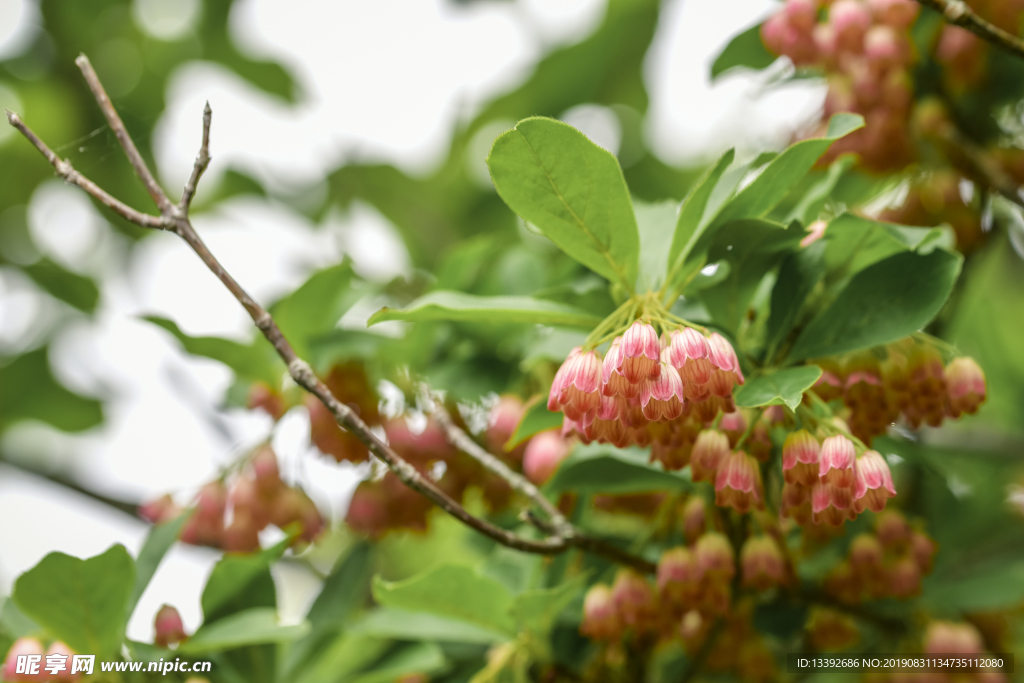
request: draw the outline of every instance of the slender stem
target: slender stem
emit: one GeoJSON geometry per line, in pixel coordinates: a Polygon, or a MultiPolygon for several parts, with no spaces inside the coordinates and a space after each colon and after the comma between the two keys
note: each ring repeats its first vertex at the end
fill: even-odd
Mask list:
{"type": "Polygon", "coordinates": [[[185,187],[178,207],[185,213],[188,213],[199,181],[211,161],[209,150],[210,131],[212,115],[212,110],[208,101],[206,102],[203,113],[203,129],[201,146],[193,167],[192,173],[185,187]]]}
{"type": "Polygon", "coordinates": [[[963,0],[917,0],[922,5],[928,7],[941,13],[947,22],[961,27],[970,31],[990,43],[1018,57],[1024,58],[1024,43],[1018,38],[982,18],[977,14],[963,0]]]}
{"type": "Polygon", "coordinates": [[[558,536],[565,538],[571,537],[575,530],[558,509],[540,491],[534,484],[521,475],[513,471],[503,462],[478,444],[452,421],[451,417],[441,401],[429,391],[425,391],[432,409],[433,415],[444,431],[449,441],[461,451],[474,459],[491,472],[505,480],[513,489],[526,496],[545,512],[558,536]]]}
{"type": "MultiPolygon", "coordinates": [[[[619,564],[631,567],[645,574],[655,574],[657,570],[657,565],[622,549],[607,541],[590,535],[580,529],[574,529],[574,535],[566,540],[568,545],[608,559],[619,564]]],[[[547,520],[543,520],[527,509],[522,516],[524,520],[544,532],[550,534],[555,532],[554,528],[547,520]]]]}

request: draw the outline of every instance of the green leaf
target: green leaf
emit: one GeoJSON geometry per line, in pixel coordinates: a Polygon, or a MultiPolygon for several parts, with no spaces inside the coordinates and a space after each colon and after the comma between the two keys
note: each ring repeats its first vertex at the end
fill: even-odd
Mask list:
{"type": "Polygon", "coordinates": [[[824,274],[826,242],[820,240],[787,256],[780,265],[778,278],[772,290],[769,316],[766,326],[765,338],[766,352],[765,357],[770,362],[776,349],[785,339],[796,323],[804,303],[824,274]]]}
{"type": "Polygon", "coordinates": [[[298,675],[284,680],[297,683],[336,683],[342,680],[351,681],[351,674],[364,669],[380,657],[389,648],[389,641],[359,634],[345,632],[333,640],[322,651],[318,653],[298,675]]]}
{"type": "Polygon", "coordinates": [[[31,265],[23,266],[22,270],[37,284],[53,296],[78,309],[88,313],[94,312],[99,300],[99,290],[95,282],[90,278],[69,271],[50,260],[44,258],[31,265]]]}
{"type": "Polygon", "coordinates": [[[577,446],[569,456],[563,461],[545,489],[554,492],[572,491],[582,493],[618,494],[670,490],[691,490],[692,484],[687,473],[670,472],[650,463],[648,449],[635,448],[619,449],[609,445],[592,444],[577,446]]]}
{"type": "Polygon", "coordinates": [[[734,221],[723,226],[715,233],[708,251],[708,262],[727,261],[729,269],[722,282],[702,289],[699,296],[714,320],[725,330],[735,334],[752,298],[765,275],[790,252],[797,248],[805,233],[796,222],[787,229],[780,224],[760,219],[734,221]]]}
{"type": "Polygon", "coordinates": [[[390,654],[378,667],[353,679],[351,683],[391,683],[408,674],[420,674],[429,675],[440,671],[446,667],[446,662],[443,651],[434,643],[415,643],[403,648],[397,652],[390,654]]]}
{"type": "MultiPolygon", "coordinates": [[[[722,155],[693,188],[684,201],[678,217],[669,252],[668,261],[670,265],[671,280],[675,281],[676,275],[715,214],[729,195],[714,191],[720,187],[720,180],[735,158],[735,149],[730,149],[722,155]]],[[[733,185],[727,191],[731,193],[733,185]]]]}
{"type": "Polygon", "coordinates": [[[673,238],[674,230],[679,210],[678,202],[671,200],[653,203],[637,202],[634,206],[640,239],[639,272],[636,284],[636,292],[656,291],[664,281],[668,265],[668,255],[673,238]]]}
{"type": "Polygon", "coordinates": [[[816,364],[773,371],[767,371],[747,379],[746,383],[738,390],[735,396],[736,405],[742,407],[756,407],[776,405],[785,405],[794,411],[802,400],[804,392],[810,388],[820,378],[822,371],[816,364]]]}
{"type": "Polygon", "coordinates": [[[831,164],[827,172],[805,192],[783,221],[788,224],[795,219],[805,226],[816,220],[844,174],[852,167],[855,161],[855,157],[851,155],[844,155],[831,164]]]}
{"type": "Polygon", "coordinates": [[[182,513],[176,519],[154,526],[151,530],[136,560],[136,570],[135,581],[128,605],[127,616],[130,616],[156,571],[166,553],[178,539],[181,530],[191,513],[182,513]]]}
{"type": "Polygon", "coordinates": [[[542,395],[535,398],[527,405],[523,415],[512,436],[504,446],[505,450],[509,451],[533,436],[543,431],[562,427],[564,416],[562,412],[552,412],[547,409],[547,397],[542,395]]]}
{"type": "Polygon", "coordinates": [[[251,555],[224,555],[215,566],[202,593],[201,602],[206,624],[226,616],[252,607],[276,607],[276,590],[270,571],[270,564],[282,556],[291,539],[286,539],[273,547],[251,555]]]}
{"type": "Polygon", "coordinates": [[[309,345],[311,341],[332,331],[340,319],[359,298],[361,293],[352,289],[353,272],[349,261],[317,271],[307,281],[291,294],[275,303],[270,311],[283,333],[301,357],[308,357],[309,345]]]}
{"type": "Polygon", "coordinates": [[[834,141],[864,126],[864,119],[857,114],[840,113],[832,117],[825,137],[803,140],[790,146],[769,163],[761,173],[722,208],[715,221],[715,225],[722,225],[730,221],[746,218],[760,218],[766,216],[812,168],[817,161],[828,149],[834,141]]]}
{"type": "Polygon", "coordinates": [[[442,564],[400,582],[387,582],[376,576],[372,588],[374,598],[381,606],[434,614],[459,620],[501,633],[515,634],[515,625],[508,612],[513,599],[503,584],[492,578],[484,576],[464,565],[442,564]]]}
{"type": "Polygon", "coordinates": [[[16,639],[25,636],[37,634],[42,630],[40,626],[20,610],[12,598],[5,598],[0,604],[0,631],[16,639]]]}
{"type": "Polygon", "coordinates": [[[769,52],[764,45],[760,35],[761,25],[757,24],[735,36],[716,58],[712,65],[711,72],[712,82],[723,74],[736,67],[744,67],[755,70],[763,70],[772,64],[778,57],[769,52]]]}
{"type": "Polygon", "coordinates": [[[632,289],[638,271],[639,237],[629,193],[616,157],[592,142],[582,133],[569,125],[552,119],[538,117],[525,119],[496,139],[487,160],[493,182],[500,196],[514,212],[532,224],[570,256],[628,291],[632,289]]]}
{"type": "Polygon", "coordinates": [[[27,419],[39,420],[64,431],[75,432],[91,428],[103,422],[103,410],[99,401],[73,393],[56,381],[50,369],[47,348],[43,347],[18,356],[0,368],[0,431],[16,421],[27,419]]]}
{"type": "Polygon", "coordinates": [[[520,296],[482,296],[450,291],[434,291],[423,296],[402,309],[385,307],[369,318],[368,325],[389,320],[397,320],[413,322],[443,320],[501,324],[518,323],[575,326],[591,328],[600,322],[600,318],[574,307],[544,299],[520,296]]]}
{"type": "Polygon", "coordinates": [[[961,267],[962,258],[939,248],[927,254],[903,252],[880,261],[858,272],[830,306],[812,320],[797,339],[789,355],[793,361],[837,354],[896,341],[920,329],[934,318],[949,297],[961,267]]]}
{"type": "Polygon", "coordinates": [[[264,382],[273,387],[279,386],[285,368],[271,346],[262,335],[257,335],[249,345],[230,340],[216,337],[194,337],[183,333],[173,321],[156,316],[145,316],[144,319],[166,330],[176,337],[188,353],[213,359],[223,363],[233,370],[239,377],[264,382]]]}
{"type": "Polygon", "coordinates": [[[21,611],[77,652],[95,654],[101,658],[109,658],[120,651],[127,619],[127,606],[132,590],[135,572],[134,561],[122,545],[114,545],[102,554],[85,560],[56,552],[48,554],[34,567],[20,576],[15,583],[13,597],[21,611]]]}
{"type": "Polygon", "coordinates": [[[576,598],[580,595],[587,585],[588,574],[581,574],[553,588],[529,590],[516,597],[512,606],[511,612],[521,630],[527,628],[542,639],[546,639],[555,621],[563,610],[576,598]]]}
{"type": "Polygon", "coordinates": [[[825,258],[830,271],[840,271],[846,275],[851,275],[880,260],[898,253],[910,250],[928,251],[929,245],[945,246],[951,251],[955,244],[955,238],[949,228],[917,228],[876,221],[852,214],[845,213],[830,221],[825,233],[827,245],[825,258]]]}
{"type": "Polygon", "coordinates": [[[260,644],[279,643],[295,640],[307,634],[310,628],[307,622],[294,625],[280,625],[275,608],[263,607],[245,610],[225,617],[211,624],[205,624],[176,650],[185,654],[194,654],[260,644]]]}
{"type": "Polygon", "coordinates": [[[400,640],[420,640],[488,644],[507,641],[509,634],[492,630],[464,621],[424,612],[415,612],[391,608],[383,608],[369,612],[349,629],[350,633],[400,640]]]}

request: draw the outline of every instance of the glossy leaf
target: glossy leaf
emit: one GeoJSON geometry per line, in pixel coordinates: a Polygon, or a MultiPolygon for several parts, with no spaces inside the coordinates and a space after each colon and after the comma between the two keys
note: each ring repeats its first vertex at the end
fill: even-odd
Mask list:
{"type": "Polygon", "coordinates": [[[761,25],[757,24],[735,36],[716,58],[712,65],[711,72],[712,81],[733,68],[740,67],[756,70],[763,70],[772,64],[778,57],[768,51],[763,42],[760,35],[761,25]]]}
{"type": "Polygon", "coordinates": [[[858,272],[830,306],[812,320],[797,339],[789,355],[792,360],[827,356],[896,341],[922,328],[938,314],[951,292],[960,270],[962,258],[939,248],[927,254],[903,252],[880,261],[858,272]]]}
{"type": "Polygon", "coordinates": [[[825,258],[830,271],[838,271],[845,275],[851,275],[880,260],[901,252],[911,250],[928,250],[929,246],[937,246],[952,249],[955,243],[955,237],[949,228],[917,228],[876,221],[853,214],[845,213],[832,220],[826,230],[825,235],[827,246],[825,258]]]}
{"type": "Polygon", "coordinates": [[[300,638],[308,633],[310,627],[307,622],[293,625],[281,625],[275,608],[252,608],[225,617],[211,624],[205,624],[176,650],[185,654],[195,654],[219,650],[223,650],[252,645],[287,642],[300,638]]]}
{"type": "Polygon", "coordinates": [[[769,316],[766,326],[765,334],[766,358],[770,361],[775,351],[791,331],[796,322],[806,300],[823,276],[825,269],[825,255],[826,243],[820,240],[804,248],[800,249],[786,257],[780,265],[778,277],[772,290],[769,316]]]}
{"type": "Polygon", "coordinates": [[[50,369],[47,348],[43,347],[16,357],[0,368],[0,431],[16,421],[27,419],[38,420],[64,431],[74,432],[86,430],[100,424],[103,419],[103,410],[99,401],[76,394],[57,382],[50,369]]]}
{"type": "Polygon", "coordinates": [[[135,572],[134,561],[122,545],[114,545],[104,553],[85,560],[56,552],[48,554],[34,567],[20,576],[15,583],[13,597],[21,611],[77,652],[95,654],[100,658],[108,658],[119,653],[127,621],[127,607],[133,587],[135,572]]]}
{"type": "Polygon", "coordinates": [[[282,556],[288,545],[287,539],[270,548],[254,554],[229,554],[222,557],[214,567],[204,589],[201,600],[205,622],[209,623],[228,615],[254,607],[276,607],[276,590],[270,571],[270,564],[282,556]]]}
{"type": "Polygon", "coordinates": [[[670,490],[688,490],[693,486],[688,474],[681,472],[670,472],[650,463],[648,449],[635,448],[619,449],[609,445],[591,444],[577,446],[567,458],[563,460],[555,474],[545,487],[552,492],[565,492],[618,494],[670,490]]]}
{"type": "Polygon", "coordinates": [[[315,656],[296,674],[287,679],[296,683],[335,683],[340,680],[351,680],[354,674],[365,669],[381,656],[389,648],[389,641],[366,635],[346,632],[337,637],[315,656]]]}
{"type": "Polygon", "coordinates": [[[482,296],[450,291],[437,291],[426,294],[402,309],[385,307],[369,318],[368,325],[390,320],[414,322],[443,320],[501,324],[518,323],[592,327],[600,322],[600,318],[574,307],[544,299],[519,296],[482,296]]]}
{"type": "Polygon", "coordinates": [[[507,633],[496,631],[465,621],[424,612],[415,612],[392,608],[381,608],[369,612],[351,627],[350,632],[383,638],[403,640],[426,640],[452,642],[488,644],[506,641],[509,637],[507,633]]]}
{"type": "Polygon", "coordinates": [[[749,377],[746,382],[735,394],[735,401],[737,406],[750,408],[775,405],[785,405],[794,411],[802,400],[804,392],[814,385],[823,372],[817,365],[808,365],[767,372],[749,377]]]}
{"type": "Polygon", "coordinates": [[[511,450],[528,439],[540,432],[561,427],[564,419],[563,413],[548,411],[547,406],[547,396],[538,396],[528,404],[524,413],[512,436],[504,446],[505,450],[511,450]]]}
{"type": "Polygon", "coordinates": [[[71,272],[50,260],[45,258],[23,268],[24,272],[37,284],[53,296],[78,309],[90,313],[95,311],[99,298],[99,290],[96,284],[91,278],[71,272]]]}
{"type": "Polygon", "coordinates": [[[513,600],[507,589],[497,580],[482,575],[470,568],[462,565],[442,564],[403,581],[389,583],[376,576],[373,583],[373,597],[381,606],[417,612],[424,612],[467,622],[486,629],[509,634],[515,634],[515,625],[508,613],[513,600]]]}
{"type": "Polygon", "coordinates": [[[391,683],[409,674],[429,675],[441,671],[446,665],[446,660],[440,647],[433,643],[418,643],[409,645],[396,652],[391,654],[371,670],[352,679],[352,683],[391,683]]]}
{"type": "Polygon", "coordinates": [[[571,602],[580,596],[586,587],[588,575],[581,574],[553,588],[528,590],[516,597],[510,611],[521,629],[528,629],[541,638],[546,638],[559,615],[571,602]]]}
{"type": "Polygon", "coordinates": [[[318,271],[294,292],[276,303],[270,311],[281,330],[300,356],[308,356],[309,342],[332,331],[340,319],[362,294],[351,287],[354,274],[349,263],[345,262],[318,271]]]}
{"type": "Polygon", "coordinates": [[[250,344],[243,344],[232,340],[209,336],[195,337],[183,333],[173,321],[156,316],[146,316],[144,319],[166,330],[176,337],[188,353],[213,359],[223,363],[233,370],[239,377],[251,380],[263,381],[272,386],[278,385],[285,370],[283,363],[278,359],[273,349],[262,335],[257,335],[250,344]]]}
{"type": "Polygon", "coordinates": [[[174,519],[152,527],[136,559],[136,571],[135,580],[128,606],[127,616],[130,616],[163,559],[166,554],[178,539],[181,530],[191,513],[183,513],[174,519]]]}
{"type": "Polygon", "coordinates": [[[668,266],[668,257],[679,212],[679,203],[670,200],[656,203],[645,203],[639,202],[634,205],[640,239],[639,272],[635,289],[640,292],[657,290],[664,281],[668,266]]]}
{"type": "Polygon", "coordinates": [[[632,289],[638,271],[639,239],[630,195],[617,160],[614,155],[590,141],[583,133],[560,121],[540,117],[526,119],[496,139],[488,157],[491,176],[499,195],[514,212],[536,227],[570,256],[594,271],[628,290],[632,289]]]}

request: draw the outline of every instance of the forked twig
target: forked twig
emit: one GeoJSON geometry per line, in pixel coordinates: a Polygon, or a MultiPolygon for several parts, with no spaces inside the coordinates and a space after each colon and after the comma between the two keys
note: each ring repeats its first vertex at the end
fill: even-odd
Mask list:
{"type": "Polygon", "coordinates": [[[935,10],[942,14],[946,21],[970,31],[990,43],[1018,57],[1024,58],[1024,42],[1018,38],[982,18],[976,13],[962,0],[917,0],[920,4],[935,10]]]}

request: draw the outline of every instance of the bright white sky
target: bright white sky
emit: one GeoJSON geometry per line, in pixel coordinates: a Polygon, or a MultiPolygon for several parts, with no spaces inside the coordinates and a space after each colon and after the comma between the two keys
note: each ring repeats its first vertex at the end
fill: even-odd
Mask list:
{"type": "MultiPolygon", "coordinates": [[[[544,46],[579,40],[601,20],[602,0],[528,0],[460,6],[438,0],[292,0],[243,0],[232,20],[235,35],[248,51],[280,60],[298,74],[306,98],[294,108],[267,96],[220,67],[204,63],[185,64],[169,83],[168,108],[156,130],[159,174],[171,188],[182,185],[197,150],[202,104],[208,98],[214,110],[211,182],[230,165],[240,166],[281,190],[314,193],[324,172],[352,158],[386,160],[414,174],[427,173],[444,158],[454,123],[527,77],[544,46]]],[[[174,318],[186,332],[248,338],[251,327],[242,309],[174,236],[154,234],[132,253],[127,270],[112,267],[125,247],[80,193],[53,180],[30,198],[31,233],[43,252],[77,270],[100,277],[103,301],[97,319],[73,326],[53,344],[54,371],[70,386],[110,397],[107,422],[97,431],[73,438],[35,424],[9,431],[1,447],[9,458],[37,458],[105,493],[141,501],[171,489],[186,497],[244,446],[266,437],[270,423],[259,416],[217,409],[231,374],[220,364],[184,356],[162,332],[136,318],[147,312],[174,318]]],[[[813,116],[824,95],[819,85],[764,90],[760,76],[731,76],[712,87],[706,78],[711,60],[729,38],[767,14],[772,0],[670,0],[644,70],[653,103],[646,127],[653,147],[666,162],[694,164],[736,144],[742,151],[780,145],[813,116]]],[[[385,279],[408,270],[408,260],[391,226],[373,208],[358,204],[347,214],[334,214],[319,228],[283,205],[243,198],[197,218],[197,226],[221,260],[258,299],[269,300],[297,285],[309,271],[350,254],[366,277],[385,279]]],[[[0,595],[7,592],[13,579],[53,549],[88,557],[119,541],[135,553],[145,536],[144,524],[41,480],[0,468],[0,518],[20,522],[0,525],[0,595]]],[[[179,546],[163,564],[129,626],[129,637],[151,639],[153,614],[164,601],[178,606],[190,631],[200,622],[199,594],[216,553],[179,546]]],[[[274,437],[288,474],[308,486],[319,503],[340,517],[358,475],[350,468],[324,464],[309,456],[305,415],[295,410],[274,437]]],[[[53,315],[52,308],[9,270],[0,269],[0,347],[8,351],[28,346],[53,315]]],[[[134,0],[135,19],[154,35],[169,37],[188,30],[199,0],[134,0]]],[[[17,53],[31,37],[38,12],[31,0],[0,0],[0,55],[17,53]]],[[[301,613],[317,586],[311,577],[286,566],[285,611],[291,619],[301,613]]],[[[600,111],[572,111],[570,119],[599,141],[615,142],[600,111]]],[[[0,83],[0,99],[17,102],[0,83]]]]}

